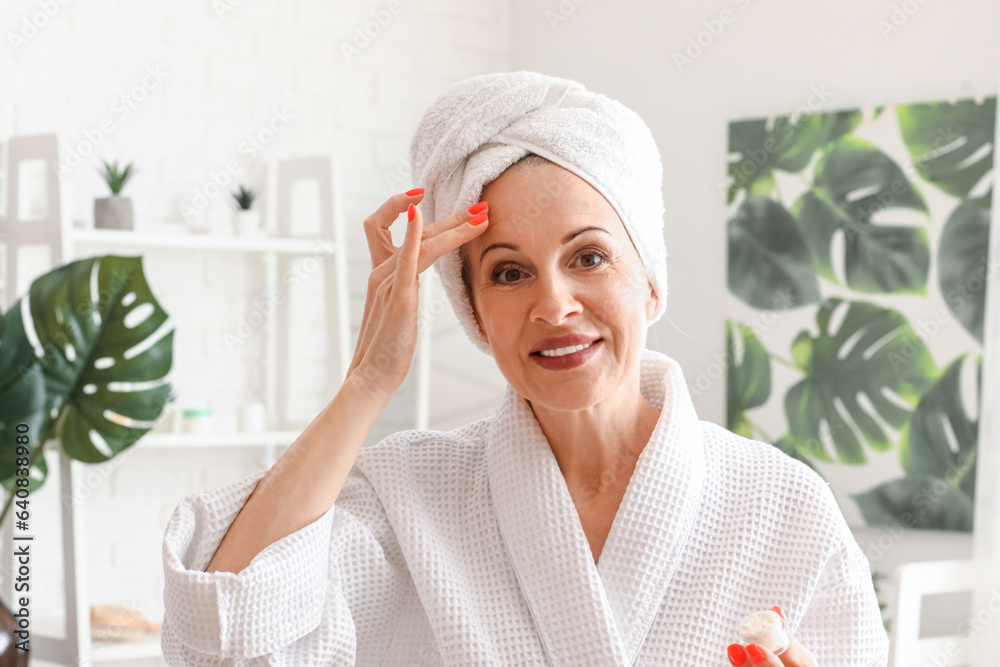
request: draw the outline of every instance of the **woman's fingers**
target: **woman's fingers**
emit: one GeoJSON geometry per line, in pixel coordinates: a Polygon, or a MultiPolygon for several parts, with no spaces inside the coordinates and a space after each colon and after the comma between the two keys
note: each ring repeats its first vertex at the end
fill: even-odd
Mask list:
{"type": "Polygon", "coordinates": [[[408,218],[406,234],[402,245],[396,258],[396,265],[395,270],[396,274],[394,282],[399,285],[408,286],[418,281],[418,261],[421,255],[422,235],[422,215],[419,209],[411,203],[407,212],[408,218]]]}
{"type": "Polygon", "coordinates": [[[739,644],[731,644],[727,649],[727,653],[731,664],[737,667],[782,667],[784,663],[776,656],[765,648],[754,644],[743,645],[739,644]]]}
{"type": "Polygon", "coordinates": [[[392,242],[392,238],[389,229],[400,213],[406,211],[410,203],[417,203],[422,199],[423,193],[422,189],[408,191],[416,194],[409,195],[402,193],[391,196],[370,216],[364,220],[364,228],[370,254],[373,269],[392,256],[396,249],[392,242]]]}
{"type": "MultiPolygon", "coordinates": [[[[465,210],[435,223],[431,226],[436,228],[433,234],[429,234],[429,228],[424,234],[418,272],[422,272],[434,263],[437,259],[474,238],[485,231],[488,226],[488,210],[487,206],[481,206],[475,214],[465,210]]],[[[471,208],[476,211],[476,206],[471,208]]]]}

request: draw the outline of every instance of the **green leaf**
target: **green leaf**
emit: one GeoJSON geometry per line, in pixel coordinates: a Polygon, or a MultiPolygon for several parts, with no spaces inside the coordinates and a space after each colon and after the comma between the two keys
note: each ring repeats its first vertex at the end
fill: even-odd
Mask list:
{"type": "Polygon", "coordinates": [[[794,205],[793,211],[820,274],[832,282],[840,284],[833,267],[832,244],[834,233],[843,232],[845,242],[844,273],[848,287],[857,291],[925,294],[929,264],[929,245],[924,228],[902,225],[875,225],[870,218],[880,210],[911,209],[927,213],[927,206],[919,192],[893,159],[868,142],[848,135],[835,142],[817,165],[812,186],[794,205]]]}
{"type": "MultiPolygon", "coordinates": [[[[992,167],[993,157],[994,126],[996,117],[996,96],[986,97],[979,105],[970,98],[953,103],[943,102],[895,106],[902,136],[916,169],[921,176],[952,196],[963,199],[968,197],[974,187],[992,167]]],[[[990,199],[976,199],[977,204],[988,209],[990,199]]]]}
{"type": "Polygon", "coordinates": [[[893,444],[875,416],[896,428],[901,428],[912,412],[885,396],[884,391],[893,392],[903,404],[915,405],[923,391],[937,375],[937,370],[927,350],[901,313],[869,303],[844,301],[833,298],[826,300],[817,313],[819,335],[813,338],[808,331],[800,331],[793,346],[793,358],[807,376],[787,391],[784,402],[790,433],[798,445],[820,460],[833,462],[823,443],[824,434],[828,434],[842,463],[861,464],[866,462],[862,440],[875,450],[889,450],[893,444]],[[830,331],[830,318],[838,308],[847,310],[838,329],[830,331]],[[863,395],[867,406],[859,400],[863,395]]]}
{"type": "Polygon", "coordinates": [[[727,368],[727,428],[745,437],[752,438],[752,429],[745,415],[746,411],[764,404],[768,400],[771,390],[771,375],[770,358],[760,341],[750,328],[745,325],[726,320],[727,368]],[[738,329],[742,342],[742,356],[737,355],[737,342],[734,335],[734,324],[738,329]],[[739,357],[742,363],[736,364],[739,357]]]}
{"type": "Polygon", "coordinates": [[[171,389],[165,379],[172,362],[172,331],[160,330],[168,317],[153,295],[143,274],[141,257],[104,256],[79,260],[58,268],[34,280],[28,292],[32,320],[29,324],[45,352],[41,363],[45,384],[45,411],[52,416],[64,408],[66,412],[60,435],[63,450],[72,458],[91,463],[108,460],[138,440],[150,428],[161,413],[171,389]]]}
{"type": "Polygon", "coordinates": [[[930,530],[973,531],[973,502],[969,497],[943,480],[933,477],[912,477],[908,476],[889,481],[861,494],[852,494],[868,526],[892,526],[901,524],[905,527],[930,530]]]}
{"type": "MultiPolygon", "coordinates": [[[[46,424],[44,381],[39,362],[28,340],[23,325],[21,307],[12,307],[0,320],[0,397],[0,441],[3,445],[0,449],[0,484],[8,491],[13,490],[16,470],[18,436],[26,435],[29,458],[42,443],[43,429],[46,424]]],[[[42,485],[48,473],[47,464],[43,455],[39,455],[29,479],[28,491],[33,492],[42,485]]]]}
{"type": "Polygon", "coordinates": [[[815,152],[829,142],[854,129],[861,120],[859,112],[838,112],[819,114],[802,114],[792,123],[790,115],[733,122],[729,124],[729,152],[739,154],[728,166],[729,173],[733,180],[728,193],[728,203],[732,203],[738,190],[744,189],[753,194],[769,195],[773,184],[773,170],[777,169],[791,173],[801,172],[809,163],[815,152]],[[764,188],[754,188],[755,183],[762,179],[770,182],[764,188]]]}
{"type": "Polygon", "coordinates": [[[990,271],[988,256],[990,220],[990,210],[982,208],[966,199],[958,205],[949,217],[944,226],[938,251],[939,286],[951,311],[966,330],[983,345],[986,296],[986,284],[990,271]]]}
{"type": "MultiPolygon", "coordinates": [[[[952,362],[937,381],[921,398],[911,419],[903,430],[900,445],[900,461],[908,475],[934,476],[945,479],[971,499],[975,498],[976,461],[978,434],[978,421],[970,419],[964,409],[961,399],[960,384],[963,355],[952,362]],[[958,451],[951,451],[949,434],[954,434],[958,451]]],[[[977,387],[981,387],[981,356],[977,368],[977,387]]]]}
{"type": "Polygon", "coordinates": [[[820,301],[819,284],[807,247],[792,217],[782,205],[770,199],[750,195],[742,204],[737,213],[728,223],[728,285],[731,292],[749,305],[762,310],[793,308],[820,301]]]}

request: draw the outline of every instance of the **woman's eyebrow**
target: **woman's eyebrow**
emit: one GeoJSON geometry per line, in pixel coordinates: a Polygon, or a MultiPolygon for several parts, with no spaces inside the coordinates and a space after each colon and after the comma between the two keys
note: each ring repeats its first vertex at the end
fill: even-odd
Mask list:
{"type": "MultiPolygon", "coordinates": [[[[603,232],[611,236],[610,231],[598,226],[589,226],[569,233],[562,240],[562,244],[568,243],[578,236],[585,232],[593,230],[603,232]]],[[[483,259],[488,251],[499,248],[506,248],[515,251],[519,251],[519,246],[508,243],[494,243],[486,247],[482,252],[480,258],[480,264],[482,264],[483,259]]]]}

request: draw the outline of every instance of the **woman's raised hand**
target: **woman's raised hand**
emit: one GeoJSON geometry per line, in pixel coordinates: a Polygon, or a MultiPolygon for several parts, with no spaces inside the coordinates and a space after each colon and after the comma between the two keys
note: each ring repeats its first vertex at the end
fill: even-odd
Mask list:
{"type": "Polygon", "coordinates": [[[479,202],[468,210],[432,223],[425,228],[420,210],[415,206],[423,197],[423,189],[419,188],[391,197],[363,222],[372,264],[359,337],[347,377],[354,382],[359,381],[369,390],[388,398],[402,385],[413,359],[416,342],[419,275],[440,257],[482,233],[487,227],[487,203],[479,202]],[[404,210],[409,215],[403,246],[396,248],[392,242],[390,227],[404,210]]]}
{"type": "Polygon", "coordinates": [[[775,606],[771,608],[781,616],[783,625],[789,637],[790,641],[788,648],[779,655],[776,655],[766,648],[753,644],[745,646],[738,644],[732,644],[728,646],[727,653],[732,664],[737,667],[817,667],[816,657],[793,636],[783,613],[779,607],[775,606]]]}

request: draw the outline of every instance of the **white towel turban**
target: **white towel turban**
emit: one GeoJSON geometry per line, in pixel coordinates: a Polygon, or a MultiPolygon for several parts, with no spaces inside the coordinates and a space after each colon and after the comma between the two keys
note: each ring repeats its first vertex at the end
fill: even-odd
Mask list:
{"type": "MultiPolygon", "coordinates": [[[[420,121],[409,150],[415,185],[426,189],[420,205],[427,224],[462,211],[480,200],[483,187],[528,153],[537,154],[578,175],[601,193],[616,211],[636,249],[658,300],[650,325],[658,320],[666,308],[667,283],[661,158],[650,129],[634,111],[607,96],[586,90],[579,82],[526,71],[478,75],[459,82],[433,102],[420,121]]],[[[469,339],[487,355],[493,355],[475,318],[472,304],[462,282],[460,252],[457,248],[434,262],[450,303],[469,339]]]]}

